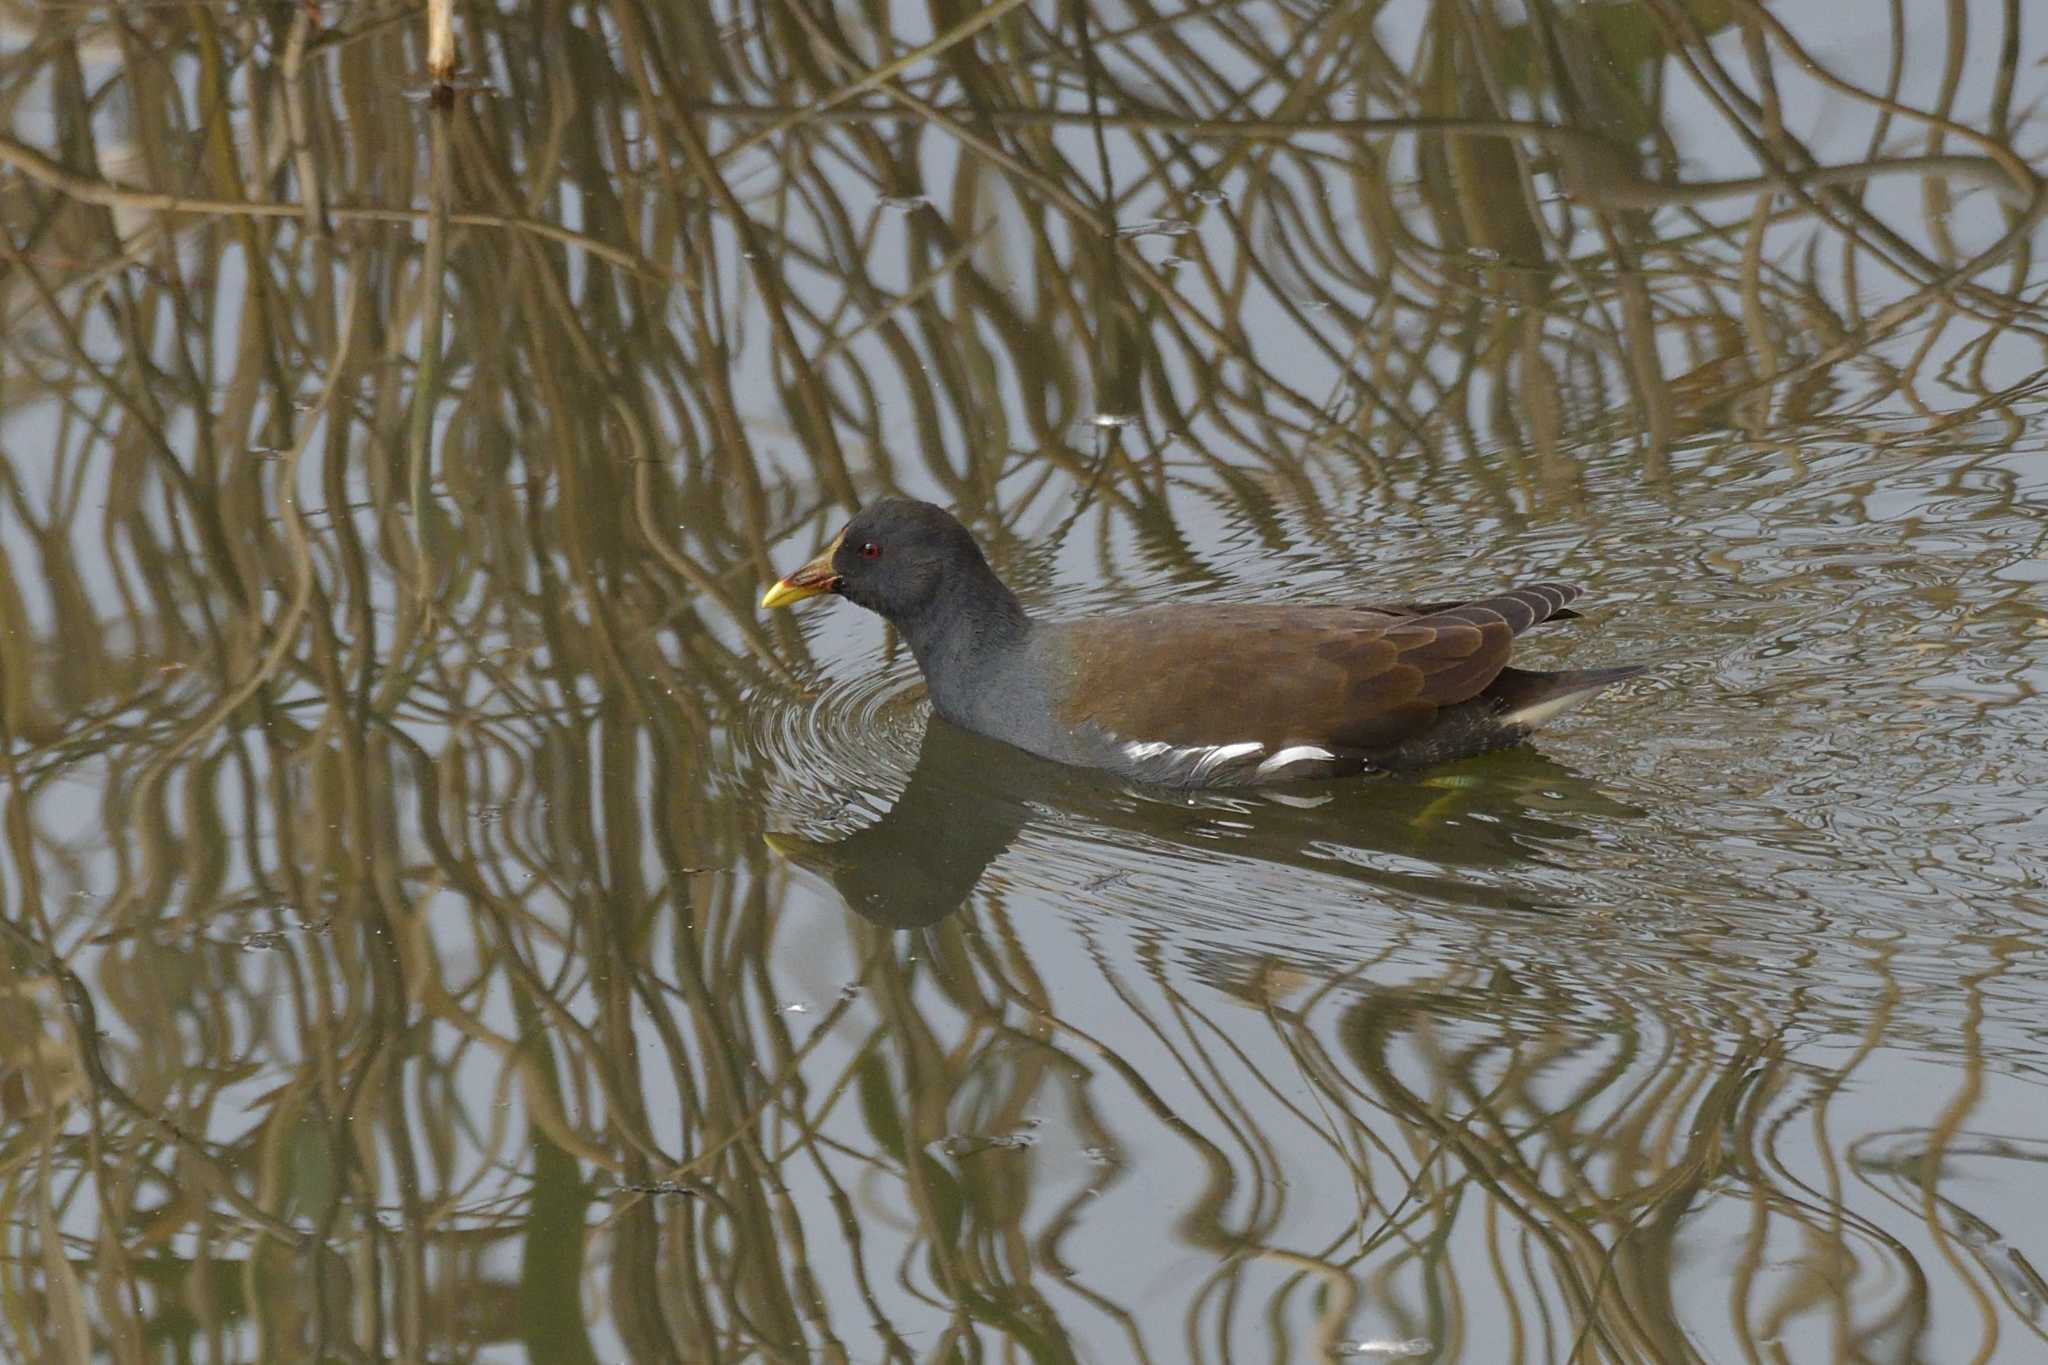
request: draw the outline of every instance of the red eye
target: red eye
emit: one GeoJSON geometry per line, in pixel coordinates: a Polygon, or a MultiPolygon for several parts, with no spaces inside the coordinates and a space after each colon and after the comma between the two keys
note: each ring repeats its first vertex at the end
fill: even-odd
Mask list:
{"type": "Polygon", "coordinates": [[[883,549],[875,542],[868,542],[861,545],[859,552],[862,558],[873,560],[880,557],[883,549]]]}

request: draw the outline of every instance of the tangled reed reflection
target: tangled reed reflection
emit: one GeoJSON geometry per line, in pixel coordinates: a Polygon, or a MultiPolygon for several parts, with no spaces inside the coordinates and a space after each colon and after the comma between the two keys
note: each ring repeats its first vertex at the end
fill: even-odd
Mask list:
{"type": "Polygon", "coordinates": [[[1244,545],[1291,566],[1355,563],[1359,494],[1461,564],[1424,509],[1495,525],[1588,514],[1605,467],[1682,506],[1689,479],[1801,467],[1816,443],[1959,462],[2022,525],[2029,485],[2009,471],[2044,411],[2038,35],[2018,1],[1821,14],[1739,0],[925,6],[770,0],[662,7],[610,0],[584,7],[464,8],[454,31],[473,86],[450,101],[406,99],[428,41],[411,7],[248,4],[0,6],[0,500],[0,912],[2,1339],[19,1360],[890,1359],[1995,1360],[2048,1351],[2048,1288],[2023,1244],[2042,1145],[2005,1096],[2039,1096],[2036,971],[2040,941],[1991,916],[1938,987],[1881,934],[1821,944],[1717,902],[1691,929],[1639,932],[1624,913],[1555,919],[1558,851],[1628,804],[1564,764],[1510,755],[1473,791],[1422,779],[1312,810],[1195,808],[1087,789],[927,735],[900,804],[876,774],[916,744],[899,663],[863,696],[821,695],[816,640],[751,609],[783,543],[813,543],[878,490],[940,497],[974,519],[1016,580],[1046,588],[1065,554],[1103,587],[1227,584],[1244,545]],[[1219,856],[1244,883],[1363,908],[1370,932],[1168,923],[1219,856]],[[836,771],[795,739],[863,735],[836,771]],[[1055,844],[1088,875],[1019,870],[1055,844]],[[805,833],[762,790],[810,800],[805,833]]]}

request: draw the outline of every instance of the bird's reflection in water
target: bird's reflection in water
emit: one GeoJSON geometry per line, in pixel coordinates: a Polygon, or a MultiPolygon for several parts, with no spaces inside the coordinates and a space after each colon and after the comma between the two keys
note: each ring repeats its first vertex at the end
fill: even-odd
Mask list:
{"type": "Polygon", "coordinates": [[[1288,787],[1190,792],[1130,786],[1091,772],[1044,761],[932,718],[904,793],[878,822],[832,842],[793,833],[771,833],[767,841],[781,854],[828,877],[851,909],[876,924],[906,930],[931,926],[967,903],[989,869],[1032,826],[1056,822],[1106,842],[1138,842],[1186,850],[1196,861],[1228,857],[1303,869],[1449,900],[1533,910],[1543,905],[1501,891],[1497,878],[1462,888],[1456,873],[1544,861],[1546,848],[1584,837],[1586,819],[1639,813],[1601,793],[1594,781],[1524,745],[1418,774],[1390,774],[1288,787]]]}

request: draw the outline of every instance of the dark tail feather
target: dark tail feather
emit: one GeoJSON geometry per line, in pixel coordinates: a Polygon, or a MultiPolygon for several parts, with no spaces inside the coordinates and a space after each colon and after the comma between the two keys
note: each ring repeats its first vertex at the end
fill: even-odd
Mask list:
{"type": "Polygon", "coordinates": [[[1537,728],[1559,714],[1614,683],[1643,671],[1637,665],[1602,669],[1549,672],[1504,668],[1479,696],[1441,712],[1437,725],[1389,750],[1374,751],[1371,761],[1377,766],[1400,769],[1426,766],[1460,759],[1522,742],[1537,728]]]}
{"type": "Polygon", "coordinates": [[[1498,723],[1524,730],[1536,728],[1611,685],[1643,672],[1642,666],[1621,666],[1598,669],[1549,672],[1504,668],[1482,695],[1495,704],[1498,723]]]}

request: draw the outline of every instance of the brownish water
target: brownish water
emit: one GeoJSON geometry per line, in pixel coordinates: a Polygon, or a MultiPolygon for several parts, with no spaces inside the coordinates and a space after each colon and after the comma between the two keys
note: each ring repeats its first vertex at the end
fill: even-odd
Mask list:
{"type": "Polygon", "coordinates": [[[417,9],[378,5],[58,5],[0,10],[0,943],[0,1355],[25,1361],[887,1361],[2030,1362],[2048,1359],[2048,712],[2048,232],[2048,19],[2020,0],[1760,8],[1746,0],[1370,3],[635,6],[459,10],[466,88],[445,111],[416,96],[427,44],[417,9]],[[1586,620],[1530,639],[1535,659],[1651,667],[1527,748],[1412,777],[1192,798],[1049,767],[929,722],[910,662],[874,619],[836,602],[764,617],[758,592],[883,491],[955,506],[1034,609],[1063,614],[1154,600],[1426,599],[1560,576],[1587,586],[1586,620]]]}

